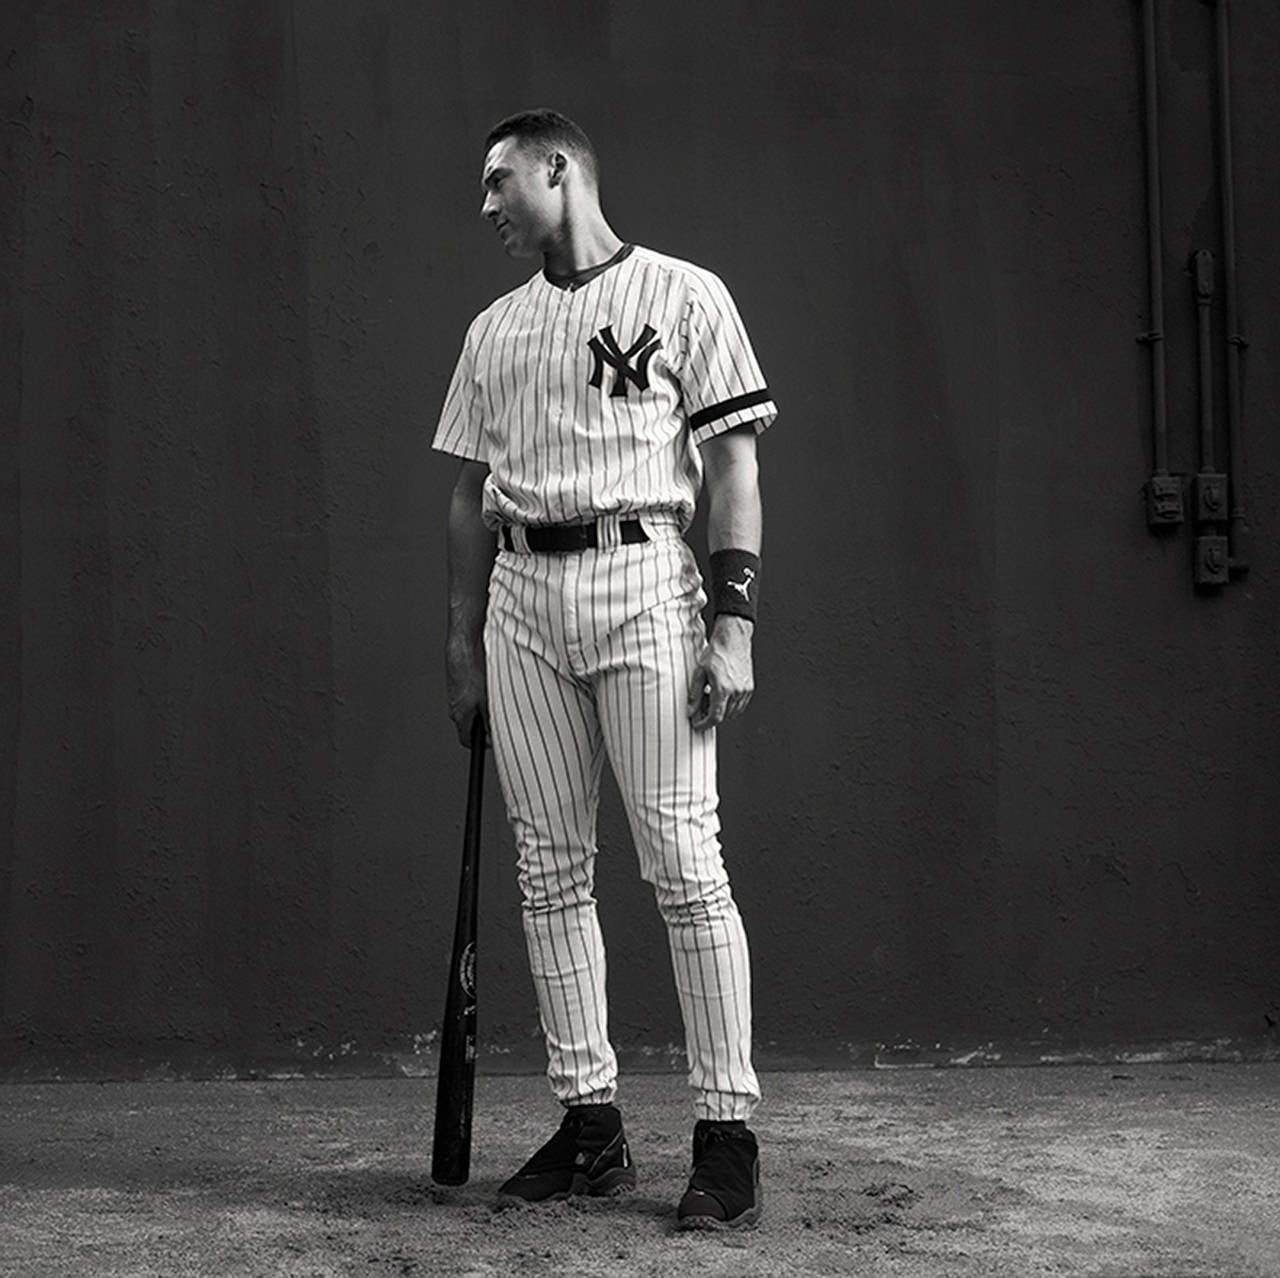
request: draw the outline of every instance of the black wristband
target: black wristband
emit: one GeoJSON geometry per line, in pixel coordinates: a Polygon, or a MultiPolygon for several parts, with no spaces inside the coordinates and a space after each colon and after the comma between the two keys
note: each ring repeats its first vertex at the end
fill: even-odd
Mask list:
{"type": "Polygon", "coordinates": [[[715,615],[728,614],[744,617],[754,623],[756,619],[760,568],[760,557],[752,552],[735,548],[726,548],[712,553],[710,557],[713,611],[715,615]]]}

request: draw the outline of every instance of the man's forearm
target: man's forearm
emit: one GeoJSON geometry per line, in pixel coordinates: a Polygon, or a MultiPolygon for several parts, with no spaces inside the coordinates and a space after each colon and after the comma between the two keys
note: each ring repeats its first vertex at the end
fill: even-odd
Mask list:
{"type": "MultiPolygon", "coordinates": [[[[727,433],[703,446],[708,499],[708,549],[712,559],[713,578],[717,576],[717,551],[741,551],[758,557],[762,540],[762,506],[754,429],[747,427],[727,433]]],[[[750,650],[755,622],[742,614],[743,608],[720,610],[718,604],[711,634],[712,642],[734,653],[740,669],[734,672],[736,681],[749,693],[753,677],[750,672],[750,650]]],[[[735,585],[745,599],[750,588],[751,614],[754,618],[754,571],[751,579],[735,585]]],[[[722,590],[714,579],[710,584],[713,599],[718,599],[722,590]]],[[[740,698],[729,713],[738,712],[747,702],[740,698]]]]}
{"type": "Polygon", "coordinates": [[[483,471],[464,470],[453,490],[447,526],[448,550],[448,645],[452,652],[475,652],[481,647],[487,604],[488,583],[496,552],[494,535],[482,520],[483,471]]]}
{"type": "Polygon", "coordinates": [[[730,435],[709,445],[706,454],[706,472],[708,503],[707,535],[709,552],[732,548],[760,554],[762,535],[762,506],[754,436],[744,434],[738,436],[730,435]]]}
{"type": "Polygon", "coordinates": [[[705,654],[694,673],[689,690],[689,718],[696,731],[709,730],[745,711],[755,687],[751,652],[754,627],[755,582],[762,532],[762,512],[754,430],[748,426],[708,440],[702,447],[708,504],[708,545],[711,558],[712,579],[708,584],[716,613],[705,654]],[[741,578],[726,576],[726,561],[734,561],[741,578]],[[739,605],[735,593],[742,595],[743,605],[739,605]]]}

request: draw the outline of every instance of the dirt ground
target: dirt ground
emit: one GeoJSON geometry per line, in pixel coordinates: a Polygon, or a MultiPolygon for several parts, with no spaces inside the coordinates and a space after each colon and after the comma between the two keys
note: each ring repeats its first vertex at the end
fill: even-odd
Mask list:
{"type": "Polygon", "coordinates": [[[767,1100],[753,1124],[761,1139],[767,1206],[761,1228],[738,1236],[675,1233],[673,1211],[686,1174],[691,1117],[683,1081],[669,1074],[632,1077],[622,1098],[641,1185],[624,1199],[496,1209],[495,1187],[559,1121],[540,1077],[482,1077],[478,1082],[472,1180],[458,1190],[435,1187],[428,1176],[434,1080],[10,1084],[0,1087],[0,1274],[20,1276],[251,1275],[883,1275],[991,1278],[1048,1274],[1116,1278],[1280,1275],[1280,1065],[1188,1065],[778,1073],[764,1077],[767,1100]]]}

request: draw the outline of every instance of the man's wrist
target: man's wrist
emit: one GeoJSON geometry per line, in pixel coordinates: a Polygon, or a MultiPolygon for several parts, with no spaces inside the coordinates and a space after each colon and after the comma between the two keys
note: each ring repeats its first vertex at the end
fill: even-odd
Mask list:
{"type": "Polygon", "coordinates": [[[715,617],[734,615],[754,623],[757,613],[757,599],[760,571],[760,556],[754,552],[734,547],[713,551],[710,556],[711,582],[711,595],[715,617]]]}
{"type": "Polygon", "coordinates": [[[713,637],[719,636],[737,641],[744,639],[750,641],[754,632],[754,621],[744,616],[732,613],[721,613],[716,616],[713,623],[712,632],[713,637]]]}

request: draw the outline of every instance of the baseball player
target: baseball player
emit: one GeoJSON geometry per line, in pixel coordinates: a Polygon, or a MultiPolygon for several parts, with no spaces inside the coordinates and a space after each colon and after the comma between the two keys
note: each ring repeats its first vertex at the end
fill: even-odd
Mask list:
{"type": "Polygon", "coordinates": [[[469,327],[436,431],[434,447],[462,458],[448,517],[449,601],[447,668],[451,716],[465,744],[476,715],[485,715],[517,849],[525,934],[554,1095],[566,1110],[558,1131],[500,1189],[504,1197],[536,1202],[576,1194],[609,1195],[634,1187],[636,1176],[617,1104],[617,1061],[608,1036],[605,955],[593,892],[598,787],[606,758],[618,781],[644,878],[666,924],[696,1103],[692,1175],[677,1212],[681,1228],[729,1228],[754,1224],[762,1211],[757,1140],[746,1124],[761,1095],[751,1059],[751,997],[748,943],[722,860],[717,812],[716,728],[745,709],[753,691],[752,641],[760,570],[761,513],[755,441],[776,411],[730,294],[711,272],[618,238],[601,212],[595,151],[579,127],[555,112],[539,109],[502,120],[485,140],[482,210],[512,257],[542,256],[542,270],[483,311],[469,327]],[[705,482],[714,620],[708,634],[701,616],[708,597],[685,533],[705,482]]]}

